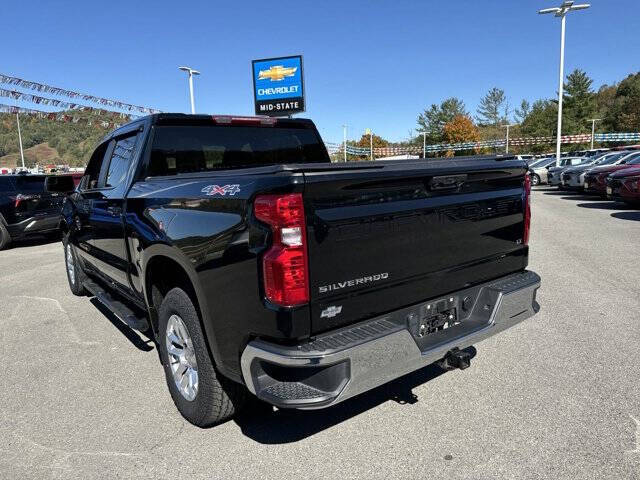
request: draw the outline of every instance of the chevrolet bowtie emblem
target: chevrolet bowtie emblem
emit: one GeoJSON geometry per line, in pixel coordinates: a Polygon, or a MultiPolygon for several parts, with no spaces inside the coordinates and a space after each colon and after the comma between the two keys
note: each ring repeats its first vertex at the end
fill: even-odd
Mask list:
{"type": "Polygon", "coordinates": [[[286,77],[290,77],[294,75],[298,67],[284,67],[281,65],[275,65],[266,70],[260,70],[258,79],[261,80],[265,79],[269,79],[272,81],[281,81],[286,77]]]}

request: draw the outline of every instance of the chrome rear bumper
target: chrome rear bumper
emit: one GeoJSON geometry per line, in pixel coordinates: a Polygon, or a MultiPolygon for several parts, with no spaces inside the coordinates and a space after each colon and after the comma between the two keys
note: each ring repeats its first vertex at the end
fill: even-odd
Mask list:
{"type": "Polygon", "coordinates": [[[260,398],[279,407],[306,409],[322,408],[335,404],[437,361],[455,348],[464,349],[513,326],[538,312],[539,306],[536,301],[536,292],[540,285],[540,277],[533,272],[526,271],[449,295],[444,298],[425,302],[318,337],[309,342],[294,346],[282,346],[260,340],[251,341],[242,353],[241,362],[243,378],[249,390],[260,398]],[[419,336],[420,318],[439,302],[448,302],[460,311],[460,323],[443,330],[419,336]]]}

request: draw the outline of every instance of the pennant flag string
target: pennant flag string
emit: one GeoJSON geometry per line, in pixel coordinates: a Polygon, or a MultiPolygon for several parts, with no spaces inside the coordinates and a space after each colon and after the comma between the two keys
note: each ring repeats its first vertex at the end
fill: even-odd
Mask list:
{"type": "Polygon", "coordinates": [[[51,86],[37,82],[30,81],[0,73],[0,84],[13,85],[40,92],[44,92],[59,96],[63,96],[74,99],[79,99],[99,104],[104,106],[126,110],[130,112],[134,111],[146,114],[161,113],[161,111],[153,108],[135,105],[116,100],[108,99],[51,86]]]}

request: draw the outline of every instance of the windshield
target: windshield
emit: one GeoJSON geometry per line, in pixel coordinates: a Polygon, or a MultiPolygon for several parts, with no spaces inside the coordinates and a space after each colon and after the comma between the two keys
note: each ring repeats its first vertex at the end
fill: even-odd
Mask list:
{"type": "Polygon", "coordinates": [[[628,152],[619,152],[621,153],[616,153],[606,157],[602,158],[595,163],[597,165],[608,165],[613,163],[620,159],[622,157],[628,154],[628,152]]]}
{"type": "Polygon", "coordinates": [[[148,176],[159,176],[247,167],[253,167],[280,164],[330,162],[324,146],[314,129],[299,127],[280,127],[246,126],[185,125],[181,126],[158,126],[155,130],[148,176]]]}

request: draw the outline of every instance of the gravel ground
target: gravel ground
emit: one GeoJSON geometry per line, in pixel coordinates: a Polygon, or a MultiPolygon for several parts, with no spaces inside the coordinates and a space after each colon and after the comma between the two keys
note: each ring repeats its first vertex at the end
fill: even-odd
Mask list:
{"type": "Polygon", "coordinates": [[[468,370],[443,373],[433,365],[330,409],[312,412],[281,411],[259,408],[221,426],[203,431],[183,421],[171,402],[153,343],[131,331],[89,299],[71,296],[67,285],[60,243],[31,243],[0,252],[0,314],[2,375],[0,433],[0,478],[222,478],[380,478],[481,479],[490,478],[640,479],[640,256],[640,211],[596,199],[543,188],[534,191],[530,267],[544,279],[538,297],[542,312],[518,326],[477,345],[478,353],[468,370]]]}

